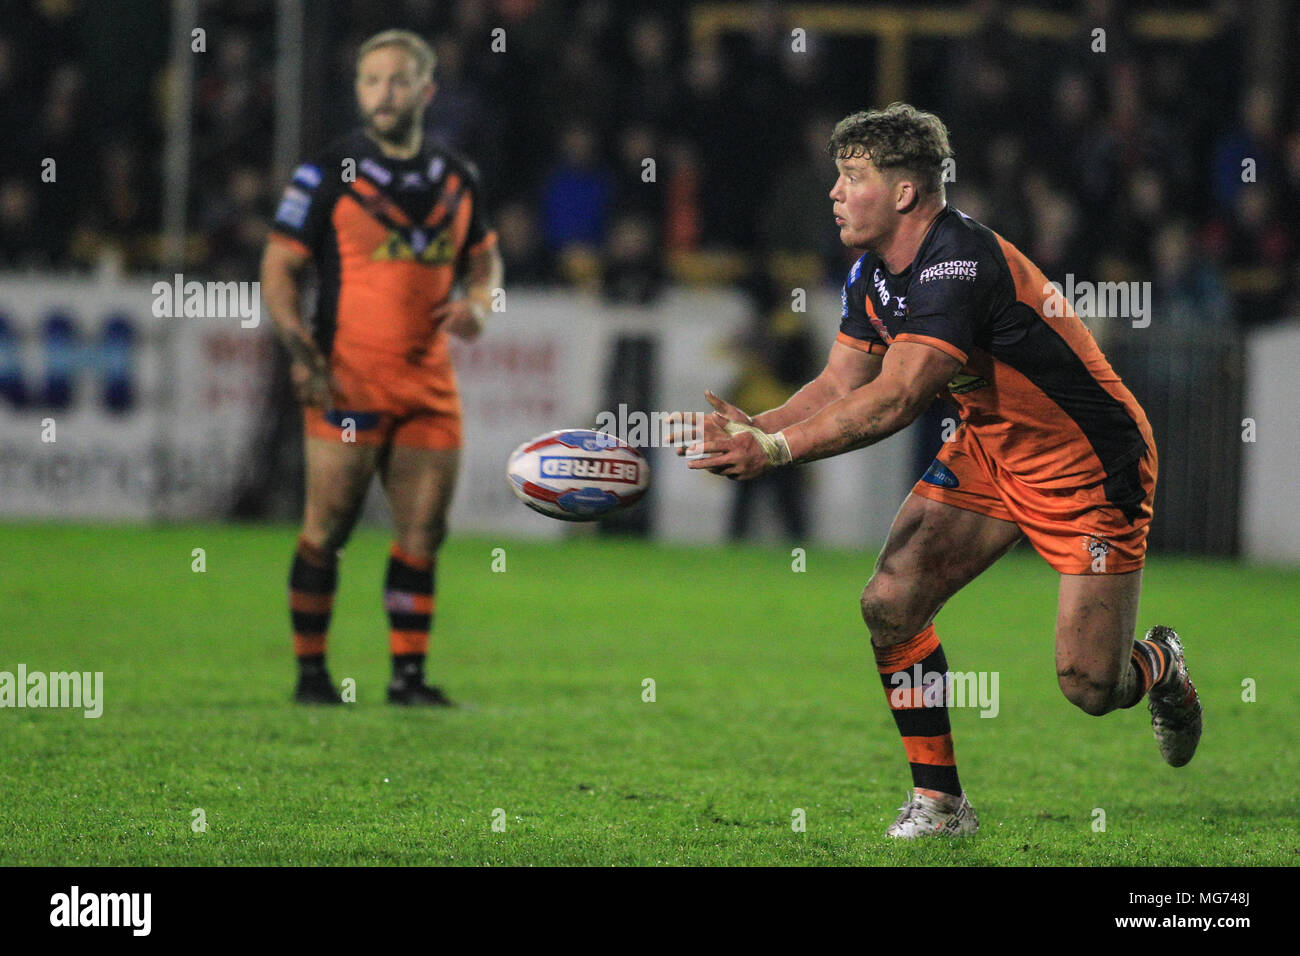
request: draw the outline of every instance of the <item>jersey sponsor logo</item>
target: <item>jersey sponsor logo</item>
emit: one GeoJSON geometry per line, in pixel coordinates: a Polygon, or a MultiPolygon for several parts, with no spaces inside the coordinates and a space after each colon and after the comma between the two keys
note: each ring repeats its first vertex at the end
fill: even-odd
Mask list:
{"type": "Polygon", "coordinates": [[[322,182],[322,174],[320,168],[311,164],[301,164],[295,170],[291,181],[308,188],[315,188],[322,182]]]}
{"type": "Polygon", "coordinates": [[[842,319],[849,319],[848,290],[859,278],[866,256],[864,255],[857,260],[851,268],[843,288],[841,297],[842,311],[842,319]]]}
{"type": "Polygon", "coordinates": [[[935,459],[923,475],[921,480],[934,485],[947,488],[954,488],[959,486],[959,481],[953,472],[936,459],[935,459]]]}
{"type": "Polygon", "coordinates": [[[361,171],[365,173],[376,182],[383,186],[389,185],[392,180],[392,173],[384,167],[370,158],[365,158],[361,162],[359,167],[361,171]]]}
{"type": "Polygon", "coordinates": [[[968,281],[974,281],[977,274],[977,260],[947,260],[928,267],[919,274],[916,282],[923,283],[938,279],[953,278],[968,281]]]}
{"type": "Polygon", "coordinates": [[[874,272],[873,277],[873,283],[882,306],[887,306],[892,298],[885,280],[881,269],[877,268],[874,272]]]}
{"type": "Polygon", "coordinates": [[[311,195],[304,190],[291,186],[285,190],[275,215],[275,221],[294,229],[302,229],[311,204],[311,195]]]}
{"type": "Polygon", "coordinates": [[[453,262],[457,253],[455,239],[450,230],[443,230],[431,235],[427,231],[420,229],[402,230],[390,229],[385,238],[371,255],[371,261],[399,261],[418,262],[425,265],[444,265],[453,262]]]}
{"type": "Polygon", "coordinates": [[[405,191],[424,189],[427,183],[423,175],[420,171],[408,171],[403,172],[396,187],[397,191],[405,191]]]}
{"type": "Polygon", "coordinates": [[[978,375],[962,372],[958,372],[947,385],[948,391],[954,395],[963,394],[981,388],[989,387],[990,383],[984,378],[978,375]]]}
{"type": "Polygon", "coordinates": [[[557,457],[545,456],[540,459],[540,473],[543,478],[579,478],[596,481],[615,482],[634,484],[638,483],[639,467],[637,462],[623,461],[612,461],[604,459],[579,457],[557,457]]]}
{"type": "MultiPolygon", "coordinates": [[[[882,271],[878,266],[873,275],[873,282],[883,309],[889,306],[891,295],[882,271]]],[[[892,298],[895,303],[894,312],[895,318],[902,318],[907,313],[906,297],[894,295],[892,298]]]]}

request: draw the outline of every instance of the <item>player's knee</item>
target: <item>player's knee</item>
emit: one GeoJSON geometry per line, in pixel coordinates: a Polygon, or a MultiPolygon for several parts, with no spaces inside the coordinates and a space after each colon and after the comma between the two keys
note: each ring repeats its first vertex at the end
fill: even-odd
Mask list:
{"type": "Polygon", "coordinates": [[[355,510],[335,503],[313,503],[306,511],[302,532],[302,537],[314,545],[331,550],[341,548],[350,536],[355,510]]]}
{"type": "Polygon", "coordinates": [[[347,510],[339,509],[327,512],[320,523],[321,527],[321,534],[325,541],[325,546],[336,548],[342,547],[346,542],[351,530],[351,515],[347,510]]]}
{"type": "Polygon", "coordinates": [[[887,577],[879,574],[873,576],[861,593],[860,608],[863,619],[874,639],[879,643],[885,642],[890,643],[905,639],[909,635],[901,633],[908,630],[905,611],[895,589],[887,577]]]}
{"type": "Polygon", "coordinates": [[[1070,702],[1086,713],[1092,716],[1102,716],[1114,709],[1115,682],[1106,680],[1096,675],[1085,674],[1071,668],[1058,673],[1058,682],[1063,693],[1070,702]]]}
{"type": "Polygon", "coordinates": [[[446,537],[446,521],[423,527],[398,530],[397,539],[398,546],[407,554],[425,560],[433,560],[446,537]]]}

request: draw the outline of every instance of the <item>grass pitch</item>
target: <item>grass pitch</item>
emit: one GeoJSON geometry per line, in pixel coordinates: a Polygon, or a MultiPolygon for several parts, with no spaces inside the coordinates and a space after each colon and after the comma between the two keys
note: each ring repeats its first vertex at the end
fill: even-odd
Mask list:
{"type": "Polygon", "coordinates": [[[356,680],[357,702],[335,709],[295,707],[285,592],[294,528],[194,526],[160,529],[21,525],[0,527],[0,671],[103,671],[105,706],[98,720],[71,710],[0,709],[0,769],[5,785],[0,865],[446,864],[1293,865],[1300,859],[1296,694],[1288,682],[1300,628],[1293,613],[1300,572],[1153,556],[1146,572],[1140,626],[1166,622],[1180,630],[1206,710],[1206,733],[1194,762],[1176,771],[1160,760],[1144,706],[1094,719],[1073,708],[1056,689],[1052,643],[1057,577],[1024,543],[945,607],[937,622],[952,670],[999,672],[999,713],[989,720],[971,708],[952,712],[961,779],[981,817],[981,833],[959,842],[897,844],[882,837],[910,781],[858,613],[856,600],[876,553],[811,549],[805,573],[793,573],[788,549],[678,548],[587,538],[552,545],[456,536],[439,561],[439,605],[429,672],[463,707],[449,712],[396,709],[383,702],[389,655],[380,595],[388,536],[362,529],[346,551],[331,636],[332,675],[356,680]],[[206,572],[192,572],[192,548],[205,549],[206,572]],[[505,548],[506,572],[491,570],[496,547],[505,548]],[[1255,681],[1255,701],[1243,701],[1244,680],[1255,681]],[[802,809],[806,830],[791,827],[802,809]]]}

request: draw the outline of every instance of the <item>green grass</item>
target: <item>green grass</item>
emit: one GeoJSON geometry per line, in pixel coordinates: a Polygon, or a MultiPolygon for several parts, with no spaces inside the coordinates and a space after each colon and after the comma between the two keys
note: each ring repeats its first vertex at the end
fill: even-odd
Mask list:
{"type": "Polygon", "coordinates": [[[357,680],[358,701],[339,709],[294,707],[284,585],[295,530],[288,527],[106,527],[0,526],[0,669],[104,671],[105,711],[97,721],[68,710],[0,709],[0,772],[5,782],[0,864],[728,864],[1293,865],[1300,861],[1296,696],[1286,681],[1296,645],[1297,571],[1155,557],[1147,568],[1141,622],[1178,626],[1206,709],[1206,736],[1192,765],[1175,771],[1159,760],[1145,707],[1092,719],[1069,705],[1055,686],[1052,643],[1057,576],[1025,545],[952,600],[937,622],[952,669],[1000,673],[1000,714],[985,720],[973,709],[952,711],[962,780],[981,816],[982,832],[963,842],[896,845],[881,836],[910,783],[900,741],[888,713],[856,607],[875,553],[811,549],[805,573],[793,573],[786,549],[673,548],[587,538],[555,545],[457,537],[444,550],[431,671],[463,707],[449,712],[409,711],[384,704],[388,644],[379,596],[388,537],[361,531],[347,550],[330,642],[333,676],[357,680]],[[191,572],[191,548],[205,548],[207,572],[191,572]],[[1242,679],[1256,679],[1258,701],[1242,702],[1242,679]],[[489,569],[496,546],[506,548],[506,573],[489,569]],[[641,701],[644,678],[656,680],[656,702],[641,701]],[[794,808],[806,811],[806,833],[790,827],[794,808]],[[1092,831],[1095,807],[1106,811],[1106,832],[1092,831]],[[190,829],[196,807],[206,814],[207,832],[190,829]],[[491,828],[495,808],[505,811],[505,832],[491,828]]]}

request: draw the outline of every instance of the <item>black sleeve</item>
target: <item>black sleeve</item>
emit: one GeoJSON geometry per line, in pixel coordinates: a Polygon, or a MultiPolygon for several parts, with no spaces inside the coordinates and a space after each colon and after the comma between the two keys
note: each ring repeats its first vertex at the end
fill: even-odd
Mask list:
{"type": "Polygon", "coordinates": [[[865,284],[862,278],[866,256],[862,256],[853,266],[846,280],[842,293],[842,313],[839,334],[859,341],[884,348],[885,344],[867,316],[865,300],[866,293],[865,284]]]}
{"type": "Polygon", "coordinates": [[[273,232],[300,242],[314,253],[329,227],[331,213],[341,181],[341,169],[322,162],[305,162],[297,167],[278,204],[271,228],[273,232]]]}
{"type": "Polygon", "coordinates": [[[483,246],[496,241],[496,234],[489,221],[482,198],[482,192],[477,168],[471,163],[465,162],[463,173],[466,183],[468,196],[472,204],[471,218],[466,236],[465,246],[466,252],[472,252],[483,246]]]}

